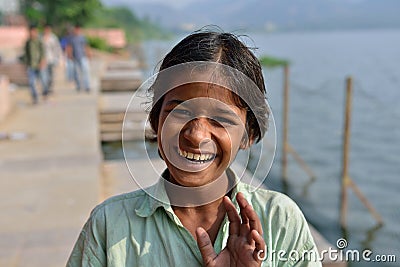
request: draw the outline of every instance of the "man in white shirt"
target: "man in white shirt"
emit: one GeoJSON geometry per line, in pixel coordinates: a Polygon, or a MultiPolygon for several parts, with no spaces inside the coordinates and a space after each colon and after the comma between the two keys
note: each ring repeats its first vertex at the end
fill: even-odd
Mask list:
{"type": "Polygon", "coordinates": [[[57,36],[52,32],[52,28],[51,25],[47,24],[44,29],[42,40],[44,46],[46,62],[47,62],[47,77],[49,94],[53,92],[52,88],[54,75],[54,67],[57,66],[62,55],[61,47],[57,36]]]}

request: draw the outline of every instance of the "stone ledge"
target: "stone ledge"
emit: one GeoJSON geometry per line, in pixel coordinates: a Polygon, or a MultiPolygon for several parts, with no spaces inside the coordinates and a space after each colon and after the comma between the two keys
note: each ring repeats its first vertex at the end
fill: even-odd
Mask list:
{"type": "Polygon", "coordinates": [[[2,122],[7,116],[10,112],[12,107],[12,104],[10,96],[9,85],[9,80],[7,76],[1,75],[0,76],[0,122],[2,122]]]}

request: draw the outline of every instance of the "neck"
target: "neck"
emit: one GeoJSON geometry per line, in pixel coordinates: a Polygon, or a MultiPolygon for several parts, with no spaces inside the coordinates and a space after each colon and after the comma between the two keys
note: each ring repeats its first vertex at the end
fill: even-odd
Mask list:
{"type": "Polygon", "coordinates": [[[182,207],[172,206],[173,210],[176,215],[180,220],[184,227],[192,234],[193,238],[197,240],[196,231],[197,227],[201,227],[206,230],[209,236],[212,243],[214,244],[226,212],[224,206],[222,202],[224,198],[220,198],[212,202],[205,205],[194,207],[182,207]]]}
{"type": "Polygon", "coordinates": [[[189,208],[192,210],[197,210],[202,211],[206,209],[210,206],[215,207],[217,201],[221,202],[223,197],[232,189],[233,185],[229,179],[225,172],[220,176],[220,177],[209,183],[205,185],[196,187],[186,187],[171,183],[171,179],[165,179],[165,186],[171,205],[176,208],[189,208]]]}
{"type": "Polygon", "coordinates": [[[187,187],[179,186],[168,181],[168,175],[165,180],[165,187],[172,207],[175,213],[185,227],[192,235],[196,240],[196,229],[200,226],[207,231],[212,242],[214,243],[220,227],[226,213],[223,202],[223,197],[226,195],[230,195],[234,182],[229,179],[228,175],[224,172],[219,178],[206,185],[198,187],[187,187]]]}

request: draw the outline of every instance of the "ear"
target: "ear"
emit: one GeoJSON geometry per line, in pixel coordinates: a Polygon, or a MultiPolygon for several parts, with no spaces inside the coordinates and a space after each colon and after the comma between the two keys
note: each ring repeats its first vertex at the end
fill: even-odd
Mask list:
{"type": "Polygon", "coordinates": [[[162,155],[160,150],[158,148],[158,154],[160,158],[164,161],[164,159],[162,155]]]}
{"type": "Polygon", "coordinates": [[[239,147],[240,149],[244,150],[248,148],[252,145],[253,145],[254,141],[254,138],[250,138],[250,140],[245,132],[244,135],[242,138],[241,143],[239,147]]]}
{"type": "MultiPolygon", "coordinates": [[[[160,144],[157,144],[158,148],[157,146],[157,151],[160,158],[164,161],[165,161],[165,160],[162,153],[161,152],[159,145],[160,144]]],[[[157,136],[155,140],[157,140],[158,143],[158,141],[157,136]]]]}

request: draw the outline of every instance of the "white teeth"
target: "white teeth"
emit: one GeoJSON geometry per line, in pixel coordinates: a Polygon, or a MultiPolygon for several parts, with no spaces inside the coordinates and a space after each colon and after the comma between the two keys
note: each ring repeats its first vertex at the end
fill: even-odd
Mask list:
{"type": "Polygon", "coordinates": [[[202,161],[209,160],[215,156],[212,154],[195,154],[181,150],[179,149],[178,151],[179,155],[188,159],[193,159],[197,161],[202,161]]]}

